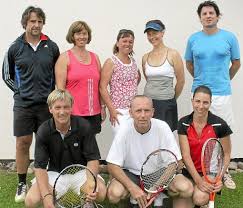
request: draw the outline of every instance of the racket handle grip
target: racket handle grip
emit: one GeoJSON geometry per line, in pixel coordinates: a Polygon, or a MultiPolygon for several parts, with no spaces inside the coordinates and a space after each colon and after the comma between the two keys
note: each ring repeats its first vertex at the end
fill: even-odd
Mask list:
{"type": "Polygon", "coordinates": [[[214,208],[214,201],[209,201],[209,203],[208,206],[209,204],[208,208],[214,208]]]}

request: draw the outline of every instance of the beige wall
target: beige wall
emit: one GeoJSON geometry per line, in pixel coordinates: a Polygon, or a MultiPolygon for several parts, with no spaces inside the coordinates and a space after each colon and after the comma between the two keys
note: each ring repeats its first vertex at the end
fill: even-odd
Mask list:
{"type": "MultiPolygon", "coordinates": [[[[184,52],[187,39],[190,34],[201,29],[200,23],[197,17],[196,11],[198,4],[202,1],[196,0],[171,0],[167,1],[163,0],[125,0],[121,1],[113,0],[91,0],[87,1],[79,0],[64,1],[50,0],[10,0],[6,1],[2,1],[0,11],[1,32],[0,47],[0,64],[2,62],[5,51],[13,40],[23,32],[20,24],[20,20],[23,10],[30,5],[40,6],[45,12],[47,16],[47,22],[43,32],[47,34],[59,45],[61,52],[67,49],[71,46],[65,42],[65,36],[69,26],[73,21],[81,19],[87,21],[93,31],[93,37],[89,49],[95,51],[99,56],[102,63],[112,54],[112,49],[117,33],[119,29],[126,28],[134,30],[136,38],[135,43],[135,57],[141,69],[141,57],[150,47],[143,32],[145,21],[152,19],[157,18],[162,20],[166,26],[165,42],[169,47],[176,48],[184,57],[184,52]]],[[[0,85],[1,100],[0,119],[0,159],[11,159],[15,158],[15,139],[12,134],[12,108],[13,106],[12,93],[1,80],[0,85]]],[[[242,0],[219,0],[217,1],[223,15],[219,23],[219,26],[234,32],[237,36],[242,50],[243,38],[243,25],[241,21],[243,18],[242,10],[243,4],[242,0]]],[[[242,144],[243,129],[241,125],[243,114],[241,109],[243,105],[243,101],[242,97],[243,87],[241,83],[242,73],[242,69],[232,81],[233,91],[233,104],[236,124],[234,128],[234,133],[232,141],[233,145],[232,157],[243,157],[242,144]]],[[[186,71],[186,84],[182,94],[178,101],[179,111],[180,117],[190,112],[190,89],[192,79],[186,71]]],[[[110,126],[106,121],[102,133],[97,137],[103,158],[105,158],[112,140],[110,126]]],[[[140,94],[144,85],[144,78],[140,86],[140,94]]]]}

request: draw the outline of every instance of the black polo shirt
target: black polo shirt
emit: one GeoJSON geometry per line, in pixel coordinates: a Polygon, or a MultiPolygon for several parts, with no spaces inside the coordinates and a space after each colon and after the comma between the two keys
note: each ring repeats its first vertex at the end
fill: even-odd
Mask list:
{"type": "Polygon", "coordinates": [[[53,171],[60,172],[64,168],[69,165],[74,164],[79,164],[86,165],[88,161],[100,159],[100,155],[97,143],[94,134],[91,133],[91,129],[89,123],[84,119],[80,117],[75,116],[71,116],[71,128],[62,140],[60,133],[56,129],[55,123],[53,118],[46,121],[40,126],[36,134],[35,156],[34,167],[39,168],[46,169],[48,164],[48,171],[53,171]]]}

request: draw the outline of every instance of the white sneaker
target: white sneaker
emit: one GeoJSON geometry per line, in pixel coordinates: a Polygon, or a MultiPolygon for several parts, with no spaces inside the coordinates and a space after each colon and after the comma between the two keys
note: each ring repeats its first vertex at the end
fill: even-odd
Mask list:
{"type": "Polygon", "coordinates": [[[236,189],[236,185],[231,176],[228,172],[226,172],[223,177],[223,182],[226,187],[226,188],[231,189],[236,189]]]}
{"type": "Polygon", "coordinates": [[[24,202],[27,192],[28,187],[27,186],[25,183],[21,182],[20,184],[19,182],[17,189],[15,197],[15,202],[17,203],[24,202]]]}

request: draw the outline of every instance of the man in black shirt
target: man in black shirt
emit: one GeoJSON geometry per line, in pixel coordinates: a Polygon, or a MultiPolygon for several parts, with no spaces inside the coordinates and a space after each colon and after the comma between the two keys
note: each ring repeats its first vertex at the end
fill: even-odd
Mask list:
{"type": "MultiPolygon", "coordinates": [[[[66,90],[54,90],[48,97],[47,101],[49,108],[49,110],[53,117],[42,124],[39,128],[36,135],[35,158],[34,165],[35,169],[36,183],[35,180],[27,195],[25,201],[26,207],[36,207],[42,201],[45,208],[54,208],[52,192],[52,188],[59,172],[64,168],[72,164],[78,164],[87,165],[96,176],[98,173],[100,154],[95,137],[92,133],[89,123],[83,118],[75,116],[71,116],[73,100],[72,96],[66,90]],[[48,173],[46,168],[48,164],[48,173]]],[[[98,193],[92,193],[87,196],[91,201],[96,199],[100,201],[104,199],[106,194],[106,188],[103,180],[99,177],[97,178],[98,184],[98,193]]]]}

